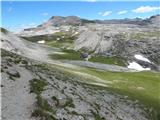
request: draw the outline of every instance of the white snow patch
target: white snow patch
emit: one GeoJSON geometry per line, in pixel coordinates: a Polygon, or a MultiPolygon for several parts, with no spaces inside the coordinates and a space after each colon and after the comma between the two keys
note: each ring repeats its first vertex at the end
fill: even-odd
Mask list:
{"type": "Polygon", "coordinates": [[[44,44],[45,42],[45,40],[42,40],[37,42],[38,43],[44,44]]]}
{"type": "Polygon", "coordinates": [[[141,55],[136,54],[136,55],[133,56],[137,59],[140,60],[151,63],[150,60],[149,60],[141,55]]]}
{"type": "Polygon", "coordinates": [[[128,64],[130,65],[126,66],[131,69],[134,69],[139,71],[148,70],[152,70],[149,68],[143,68],[142,66],[135,62],[132,62],[128,64]]]}
{"type": "Polygon", "coordinates": [[[57,40],[60,40],[60,38],[57,38],[57,40]]]}

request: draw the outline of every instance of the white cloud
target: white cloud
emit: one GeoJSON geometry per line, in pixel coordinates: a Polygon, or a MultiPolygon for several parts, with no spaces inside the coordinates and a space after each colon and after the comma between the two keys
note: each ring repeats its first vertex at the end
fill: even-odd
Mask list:
{"type": "Polygon", "coordinates": [[[125,10],[121,11],[118,12],[119,15],[127,13],[127,11],[125,10]]]}
{"type": "Polygon", "coordinates": [[[111,14],[113,12],[111,11],[107,11],[103,12],[99,12],[98,14],[103,16],[107,16],[111,14]]]}
{"type": "Polygon", "coordinates": [[[45,12],[41,14],[44,16],[48,16],[48,14],[49,13],[45,12]]]}
{"type": "Polygon", "coordinates": [[[111,11],[107,11],[103,13],[102,16],[107,16],[111,14],[113,12],[111,11]]]}
{"type": "Polygon", "coordinates": [[[158,10],[160,10],[160,7],[156,7],[146,6],[142,6],[134,10],[131,10],[136,13],[141,13],[152,12],[158,10]]]}
{"type": "Polygon", "coordinates": [[[10,6],[8,9],[8,12],[12,12],[13,10],[12,6],[11,8],[10,6]]]}

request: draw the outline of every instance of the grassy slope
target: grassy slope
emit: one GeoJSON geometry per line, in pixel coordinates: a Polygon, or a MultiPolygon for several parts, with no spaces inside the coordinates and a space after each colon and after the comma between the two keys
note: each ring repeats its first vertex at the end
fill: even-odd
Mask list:
{"type": "MultiPolygon", "coordinates": [[[[111,81],[112,83],[113,84],[109,84],[109,89],[110,89],[121,94],[126,95],[135,100],[139,100],[142,103],[149,107],[151,107],[155,109],[156,111],[160,111],[160,88],[160,75],[159,73],[149,72],[113,72],[99,71],[94,69],[88,68],[87,69],[80,71],[86,73],[87,73],[100,78],[105,81],[111,81]]],[[[157,114],[158,112],[154,113],[157,114]]]]}
{"type": "MultiPolygon", "coordinates": [[[[108,57],[98,56],[94,56],[96,57],[92,57],[92,58],[88,60],[92,62],[97,62],[107,64],[112,64],[121,66],[125,66],[125,61],[120,58],[116,57],[108,57]]],[[[52,59],[67,60],[82,60],[84,59],[80,58],[80,54],[82,53],[78,52],[77,52],[73,50],[63,50],[62,52],[66,54],[52,54],[50,55],[52,59]]]]}
{"type": "MultiPolygon", "coordinates": [[[[68,69],[67,67],[66,71],[68,71],[72,74],[78,75],[77,72],[81,73],[82,74],[78,74],[83,77],[83,73],[85,78],[85,74],[87,74],[91,76],[94,76],[99,78],[103,81],[109,82],[112,84],[108,84],[108,90],[114,91],[120,94],[125,95],[134,100],[138,100],[139,101],[143,104],[150,108],[153,108],[155,112],[155,116],[157,116],[157,113],[160,119],[160,88],[160,73],[158,72],[149,71],[137,72],[117,72],[101,71],[96,69],[90,68],[80,67],[77,69],[68,69]]],[[[94,82],[94,80],[89,80],[88,78],[89,82],[94,82]]],[[[100,81],[99,81],[100,83],[102,82],[100,81]]],[[[157,120],[156,117],[155,120],[157,120]]],[[[92,79],[94,78],[89,78],[92,79]]]]}
{"type": "MultiPolygon", "coordinates": [[[[109,89],[113,91],[117,92],[121,94],[126,95],[135,100],[139,100],[142,103],[149,107],[150,107],[154,108],[157,112],[154,114],[158,114],[160,119],[160,94],[160,75],[159,73],[149,72],[137,72],[133,73],[125,72],[111,72],[99,71],[94,69],[88,68],[84,68],[86,69],[76,70],[82,73],[86,73],[100,78],[105,81],[110,81],[113,83],[109,85],[109,89]],[[159,115],[158,113],[159,111],[159,115]]],[[[64,50],[63,52],[67,54],[59,54],[49,55],[54,59],[60,59],[77,60],[81,60],[79,52],[71,51],[64,50]]],[[[116,58],[107,58],[101,57],[97,56],[99,57],[91,58],[90,61],[104,63],[111,64],[115,64],[123,66],[124,64],[124,62],[116,58]]],[[[56,47],[60,47],[63,44],[65,44],[65,42],[61,42],[59,41],[57,42],[54,41],[46,43],[48,44],[48,45],[56,47]]],[[[133,39],[137,39],[141,38],[142,35],[140,34],[134,34],[130,37],[133,37],[133,39]]],[[[155,33],[156,35],[160,32],[158,32],[154,33],[147,34],[145,35],[154,36],[155,33]]],[[[67,69],[65,70],[69,71],[67,70],[71,71],[73,70],[67,69]]]]}
{"type": "MultiPolygon", "coordinates": [[[[133,100],[137,100],[148,108],[150,108],[154,110],[152,112],[154,113],[152,117],[154,120],[158,120],[160,117],[160,88],[160,74],[155,72],[151,72],[147,71],[143,72],[116,72],[100,71],[96,69],[81,67],[77,69],[72,69],[64,68],[63,71],[70,72],[68,73],[73,74],[77,76],[81,76],[81,79],[85,78],[85,80],[87,80],[92,83],[92,80],[94,83],[94,78],[86,79],[85,75],[83,77],[83,74],[87,74],[93,76],[97,77],[104,81],[111,82],[111,84],[109,83],[107,88],[105,89],[110,90],[128,97],[133,100]],[[80,72],[81,74],[77,74],[77,72],[80,72]]],[[[100,83],[102,82],[100,81],[99,81],[100,83]]]]}
{"type": "Polygon", "coordinates": [[[73,48],[73,43],[76,38],[75,34],[73,37],[71,34],[63,32],[59,32],[52,34],[48,36],[49,35],[43,35],[28,37],[21,37],[29,41],[33,42],[37,42],[41,40],[45,40],[45,44],[52,47],[56,47],[63,48],[63,47],[66,48],[68,47],[73,48]],[[58,39],[60,40],[57,40],[58,39]]]}
{"type": "MultiPolygon", "coordinates": [[[[151,107],[155,109],[155,119],[153,120],[159,120],[156,118],[156,114],[158,114],[160,119],[160,111],[159,113],[160,107],[160,83],[160,74],[155,72],[115,72],[99,71],[95,69],[88,68],[82,67],[78,67],[78,69],[74,68],[62,67],[63,66],[49,64],[47,65],[45,64],[46,67],[49,68],[52,66],[56,71],[60,71],[64,73],[64,77],[66,76],[71,77],[75,76],[78,79],[82,78],[81,79],[86,81],[88,80],[89,81],[89,77],[88,79],[82,74],[88,74],[92,76],[95,76],[102,79],[104,81],[108,81],[112,82],[112,84],[108,84],[109,87],[107,88],[106,89],[117,92],[118,93],[129,96],[129,98],[136,100],[138,100],[142,103],[149,107],[151,107]],[[136,88],[139,87],[145,88],[140,90],[136,88]],[[81,75],[75,73],[78,72],[82,73],[81,75]]],[[[40,82],[41,83],[34,85],[36,84],[32,84],[34,88],[31,89],[32,92],[36,92],[38,94],[43,90],[43,86],[45,86],[45,84],[40,82]]],[[[15,54],[7,53],[7,52],[2,50],[2,56],[4,55],[11,54],[14,59],[14,57],[18,58],[15,54]]],[[[92,82],[93,78],[90,78],[91,79],[90,82],[92,82]]],[[[29,82],[32,83],[34,82],[29,82]]]]}
{"type": "Polygon", "coordinates": [[[139,33],[134,32],[130,34],[130,39],[135,40],[141,40],[147,38],[148,38],[152,37],[150,38],[155,37],[159,38],[160,36],[160,31],[158,30],[156,30],[152,32],[137,32],[139,33]]]}

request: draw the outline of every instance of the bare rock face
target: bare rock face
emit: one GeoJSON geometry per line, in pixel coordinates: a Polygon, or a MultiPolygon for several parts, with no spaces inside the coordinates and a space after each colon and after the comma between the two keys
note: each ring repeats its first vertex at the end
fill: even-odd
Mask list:
{"type": "MultiPolygon", "coordinates": [[[[153,26],[144,26],[129,24],[108,24],[104,25],[98,24],[91,24],[87,26],[86,25],[86,29],[82,31],[78,38],[75,42],[75,50],[84,49],[90,51],[91,51],[95,54],[101,54],[105,55],[109,54],[115,56],[119,56],[126,59],[131,60],[133,60],[133,56],[136,54],[142,54],[153,62],[157,64],[160,64],[160,50],[158,46],[160,46],[159,34],[160,32],[158,28],[153,26]]],[[[157,17],[153,17],[151,21],[152,21],[159,19],[157,17]]]]}
{"type": "Polygon", "coordinates": [[[95,50],[96,47],[99,42],[99,40],[101,36],[99,36],[97,31],[86,30],[88,31],[84,31],[83,34],[82,32],[79,38],[75,41],[75,50],[77,50],[83,48],[87,49],[91,51],[95,50]]]}
{"type": "Polygon", "coordinates": [[[80,25],[81,23],[81,19],[75,16],[62,17],[60,16],[55,16],[51,17],[48,21],[38,27],[45,27],[54,26],[69,25],[80,25]]]}
{"type": "Polygon", "coordinates": [[[150,22],[148,23],[155,27],[160,27],[160,15],[155,15],[153,16],[149,17],[151,18],[144,20],[148,22],[150,22]]]}
{"type": "Polygon", "coordinates": [[[75,42],[75,50],[82,49],[86,49],[90,51],[95,51],[95,53],[103,53],[105,51],[109,50],[112,45],[113,40],[112,37],[113,36],[110,36],[106,33],[102,32],[104,31],[99,31],[87,30],[86,32],[85,30],[75,42]]]}
{"type": "Polygon", "coordinates": [[[5,32],[1,32],[1,41],[2,45],[1,47],[6,50],[9,51],[19,54],[26,57],[33,58],[38,59],[36,60],[41,59],[42,61],[42,57],[44,60],[46,57],[46,59],[48,58],[48,54],[52,51],[53,51],[53,49],[45,46],[33,43],[23,39],[12,33],[8,31],[9,32],[3,33],[5,32]]]}

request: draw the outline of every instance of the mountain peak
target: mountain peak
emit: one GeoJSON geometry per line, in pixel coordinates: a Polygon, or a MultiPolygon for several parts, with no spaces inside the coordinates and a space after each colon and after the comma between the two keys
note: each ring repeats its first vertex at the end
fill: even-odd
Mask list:
{"type": "Polygon", "coordinates": [[[59,16],[52,16],[49,20],[41,25],[43,27],[54,26],[69,25],[81,25],[82,20],[78,17],[76,16],[69,16],[65,17],[59,16]]]}

